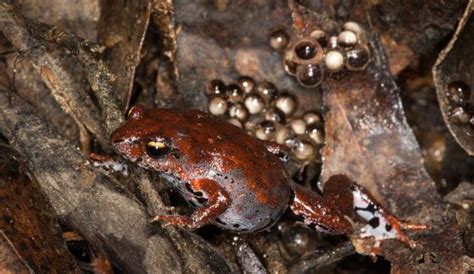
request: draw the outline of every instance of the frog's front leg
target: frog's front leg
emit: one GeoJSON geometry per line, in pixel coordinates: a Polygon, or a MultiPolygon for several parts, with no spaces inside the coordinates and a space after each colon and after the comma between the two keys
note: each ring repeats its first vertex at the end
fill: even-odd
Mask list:
{"type": "Polygon", "coordinates": [[[291,210],[297,215],[302,216],[305,224],[320,231],[331,233],[342,234],[350,233],[352,230],[352,225],[346,218],[342,212],[331,206],[331,204],[326,202],[322,197],[315,192],[291,181],[291,186],[294,194],[294,198],[290,206],[291,210]]]}
{"type": "Polygon", "coordinates": [[[198,179],[191,182],[192,189],[196,192],[204,192],[207,196],[207,202],[202,206],[195,210],[191,216],[179,216],[174,215],[160,216],[155,217],[152,221],[162,221],[166,225],[182,226],[191,229],[196,229],[212,222],[229,207],[231,200],[227,191],[216,182],[209,179],[198,179]]]}
{"type": "Polygon", "coordinates": [[[114,157],[107,155],[101,155],[93,153],[92,152],[89,156],[91,160],[94,167],[103,168],[106,170],[110,170],[114,172],[118,172],[122,174],[123,176],[127,177],[129,174],[129,169],[127,165],[122,159],[115,157],[114,157]]]}

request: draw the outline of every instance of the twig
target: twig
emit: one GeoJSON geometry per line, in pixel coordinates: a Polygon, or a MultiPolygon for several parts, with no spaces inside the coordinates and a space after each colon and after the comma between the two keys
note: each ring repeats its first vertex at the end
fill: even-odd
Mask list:
{"type": "Polygon", "coordinates": [[[313,252],[309,254],[303,259],[295,264],[291,267],[289,273],[293,274],[310,272],[315,272],[320,268],[326,266],[330,264],[338,261],[348,256],[355,254],[355,249],[351,243],[352,242],[347,241],[341,246],[334,248],[333,250],[322,253],[320,252],[313,252]]]}

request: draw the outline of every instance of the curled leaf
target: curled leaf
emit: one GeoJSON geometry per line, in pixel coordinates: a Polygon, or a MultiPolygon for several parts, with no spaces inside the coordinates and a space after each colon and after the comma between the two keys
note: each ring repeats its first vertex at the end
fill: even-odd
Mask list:
{"type": "Polygon", "coordinates": [[[474,1],[470,1],[452,39],[440,55],[433,69],[433,74],[435,82],[439,104],[445,121],[451,133],[462,148],[470,155],[474,155],[474,110],[469,92],[474,88],[474,57],[473,53],[474,25],[474,18],[473,14],[474,6],[474,1]]]}

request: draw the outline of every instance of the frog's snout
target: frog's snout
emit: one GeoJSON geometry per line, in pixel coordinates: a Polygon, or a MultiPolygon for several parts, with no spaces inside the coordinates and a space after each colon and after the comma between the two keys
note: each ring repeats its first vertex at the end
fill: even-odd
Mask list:
{"type": "Polygon", "coordinates": [[[118,131],[119,130],[117,130],[113,132],[111,136],[111,140],[112,144],[115,144],[113,145],[120,143],[124,141],[124,138],[121,137],[118,131]]]}

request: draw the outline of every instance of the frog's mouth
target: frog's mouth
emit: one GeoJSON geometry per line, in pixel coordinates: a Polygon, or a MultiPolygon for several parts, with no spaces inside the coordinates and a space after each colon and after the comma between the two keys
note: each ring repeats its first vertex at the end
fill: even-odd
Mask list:
{"type": "Polygon", "coordinates": [[[119,139],[112,139],[113,146],[117,152],[123,156],[125,158],[132,162],[136,162],[139,159],[143,152],[139,145],[138,138],[136,137],[129,137],[131,138],[119,139]]]}

